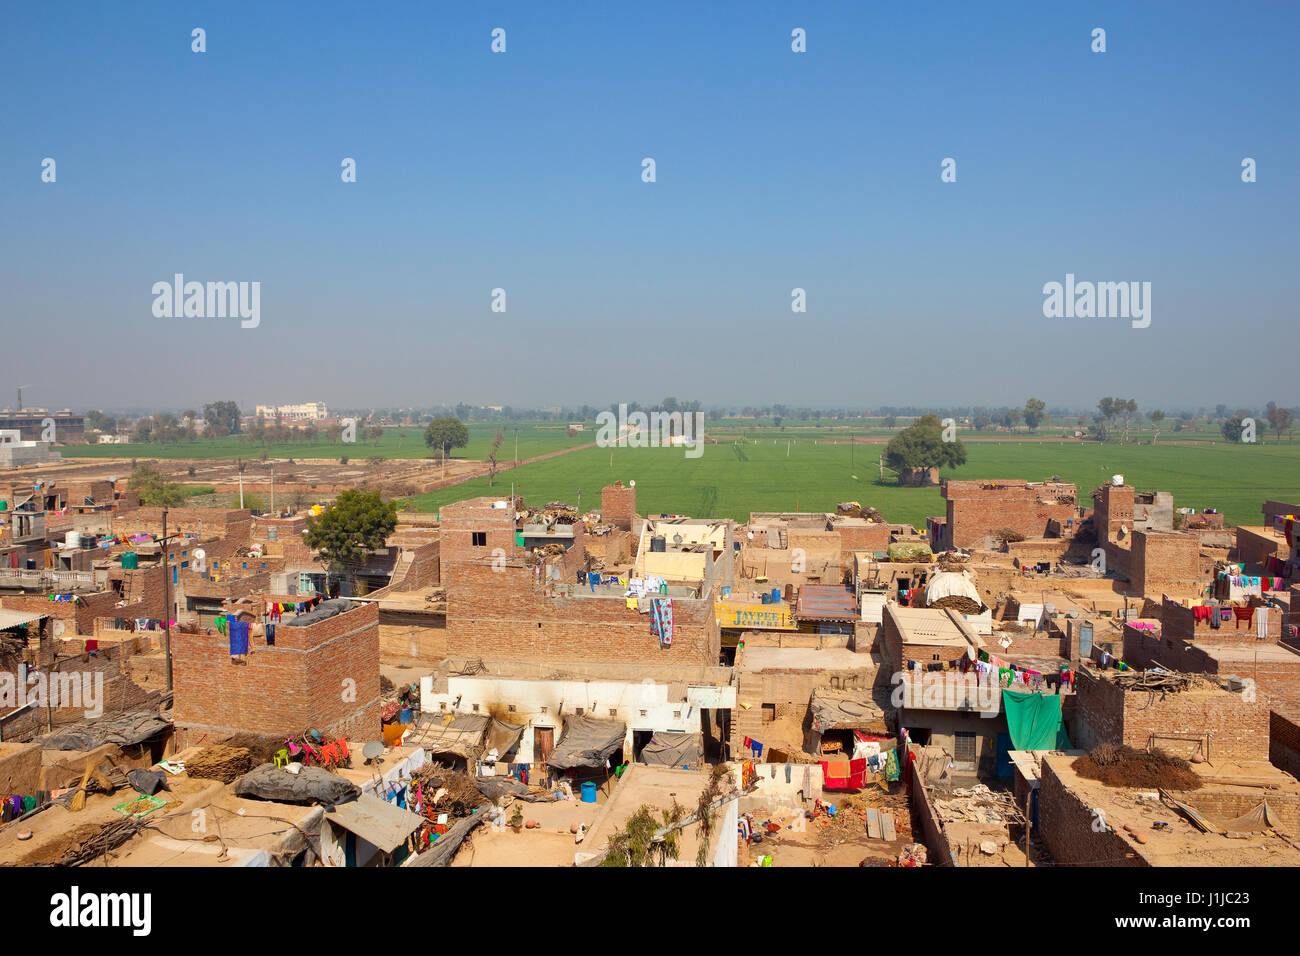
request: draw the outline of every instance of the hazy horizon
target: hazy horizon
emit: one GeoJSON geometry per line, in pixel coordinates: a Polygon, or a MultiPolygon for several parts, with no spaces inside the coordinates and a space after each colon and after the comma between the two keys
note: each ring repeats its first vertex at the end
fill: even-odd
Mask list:
{"type": "Polygon", "coordinates": [[[683,397],[722,407],[1022,406],[1031,395],[1055,406],[1091,409],[1102,395],[1133,396],[1143,410],[1300,405],[1292,354],[1296,318],[1297,94],[1292,53],[1300,9],[1286,4],[1009,5],[988,9],[943,2],[913,9],[756,3],[734,8],[493,5],[492,9],[322,5],[307,11],[246,4],[141,4],[122,7],[13,7],[0,40],[7,142],[0,152],[0,250],[8,347],[0,351],[0,404],[57,407],[191,409],[230,398],[242,406],[322,400],[332,407],[421,407],[462,402],[537,408],[683,397]],[[1045,318],[1044,284],[1077,281],[1150,283],[1150,327],[1122,318],[1045,318]],[[153,287],[179,273],[188,281],[260,283],[260,319],[157,317],[153,287]],[[794,288],[806,290],[807,312],[790,311],[794,288]],[[491,311],[493,289],[506,289],[506,312],[491,311]],[[1243,159],[1257,163],[1257,182],[1242,182],[1243,159]],[[493,29],[506,30],[506,52],[492,52],[493,29]],[[944,159],[956,160],[956,182],[940,180],[944,159]],[[806,53],[791,50],[794,29],[806,30],[806,53]],[[1106,52],[1092,52],[1094,28],[1106,30],[1106,52]],[[642,182],[643,158],[654,158],[656,181],[642,182]],[[205,52],[192,52],[192,29],[205,30],[205,52]],[[56,161],[56,181],[41,181],[45,158],[56,161]],[[340,176],[347,158],[356,160],[356,182],[340,176]]]}

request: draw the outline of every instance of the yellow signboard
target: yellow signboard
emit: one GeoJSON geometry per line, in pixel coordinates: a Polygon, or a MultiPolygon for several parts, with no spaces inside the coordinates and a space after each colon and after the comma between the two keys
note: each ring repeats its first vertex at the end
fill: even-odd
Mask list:
{"type": "Polygon", "coordinates": [[[775,630],[797,630],[789,605],[781,604],[765,605],[761,604],[739,605],[717,604],[715,608],[715,616],[720,627],[727,628],[775,630]]]}

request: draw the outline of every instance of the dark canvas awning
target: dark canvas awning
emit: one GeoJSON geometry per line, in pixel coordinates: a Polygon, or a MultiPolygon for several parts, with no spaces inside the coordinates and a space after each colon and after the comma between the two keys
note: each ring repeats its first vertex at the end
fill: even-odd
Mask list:
{"type": "Polygon", "coordinates": [[[702,757],[701,735],[689,733],[656,732],[642,750],[639,759],[643,763],[653,765],[680,767],[686,765],[698,765],[702,757]]]}
{"type": "Polygon", "coordinates": [[[480,752],[490,719],[487,715],[470,714],[453,716],[435,713],[419,717],[416,725],[405,739],[406,746],[419,746],[431,755],[448,754],[468,760],[474,757],[480,752]]]}
{"type": "Polygon", "coordinates": [[[603,768],[608,760],[616,753],[621,754],[626,735],[626,724],[620,721],[604,721],[575,715],[566,717],[564,721],[563,734],[548,760],[548,765],[557,769],[583,768],[603,768]]]}
{"type": "Polygon", "coordinates": [[[78,722],[66,725],[51,733],[37,739],[46,750],[73,751],[89,751],[107,743],[128,746],[140,744],[171,729],[171,722],[152,712],[128,712],[116,716],[78,722]]]}
{"type": "Polygon", "coordinates": [[[885,710],[874,700],[870,691],[854,692],[831,692],[819,690],[813,692],[810,702],[812,729],[818,733],[824,733],[829,730],[861,730],[868,733],[885,734],[888,730],[885,720],[885,710]]]}
{"type": "Polygon", "coordinates": [[[483,746],[485,751],[496,750],[498,758],[503,758],[516,748],[524,730],[524,724],[511,724],[493,717],[488,725],[483,746]]]}
{"type": "Polygon", "coordinates": [[[503,757],[517,746],[525,725],[509,724],[496,718],[480,714],[465,714],[453,716],[435,712],[420,717],[416,725],[405,739],[405,745],[422,747],[429,755],[452,755],[466,760],[477,759],[480,755],[496,749],[498,757],[503,757]]]}

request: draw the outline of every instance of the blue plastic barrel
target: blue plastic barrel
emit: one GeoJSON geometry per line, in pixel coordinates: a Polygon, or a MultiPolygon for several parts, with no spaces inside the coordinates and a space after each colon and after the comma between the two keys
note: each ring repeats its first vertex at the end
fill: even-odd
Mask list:
{"type": "Polygon", "coordinates": [[[411,724],[411,712],[410,708],[401,708],[399,719],[402,724],[411,724]]]}
{"type": "Polygon", "coordinates": [[[771,593],[771,603],[780,603],[781,599],[781,589],[779,588],[772,588],[771,593]]]}
{"type": "Polygon", "coordinates": [[[586,781],[581,784],[581,802],[588,803],[596,803],[596,798],[597,786],[594,782],[586,781]]]}

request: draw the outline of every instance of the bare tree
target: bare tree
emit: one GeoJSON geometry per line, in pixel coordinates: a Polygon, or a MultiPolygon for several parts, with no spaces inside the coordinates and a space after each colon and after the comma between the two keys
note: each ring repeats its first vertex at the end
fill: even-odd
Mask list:
{"type": "Polygon", "coordinates": [[[490,451],[487,459],[489,463],[489,487],[493,486],[495,475],[498,465],[500,449],[505,439],[504,432],[499,429],[494,436],[490,447],[490,451]]]}

